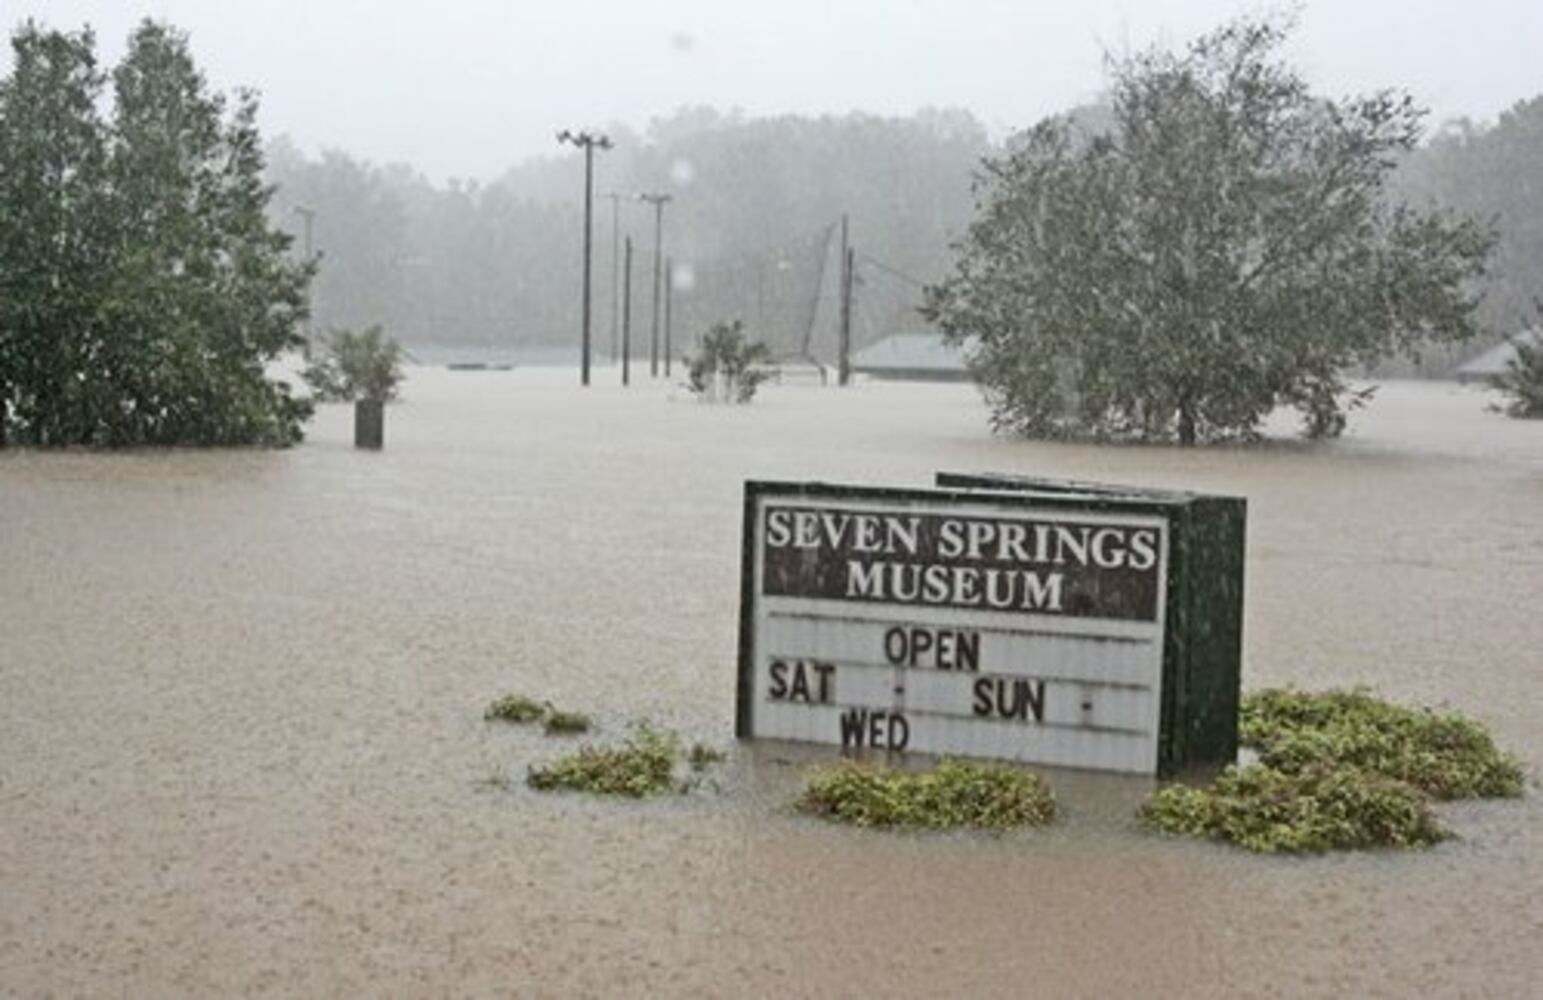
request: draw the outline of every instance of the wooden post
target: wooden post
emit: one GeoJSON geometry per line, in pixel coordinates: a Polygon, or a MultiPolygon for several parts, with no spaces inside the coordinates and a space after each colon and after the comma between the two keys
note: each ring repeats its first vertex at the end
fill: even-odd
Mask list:
{"type": "Polygon", "coordinates": [[[667,257],[665,261],[664,314],[664,372],[667,379],[671,376],[672,308],[673,274],[673,261],[667,257]]]}
{"type": "Polygon", "coordinates": [[[629,385],[630,373],[631,283],[633,252],[632,239],[629,234],[625,239],[623,291],[621,355],[621,379],[624,387],[629,385]]]}
{"type": "Polygon", "coordinates": [[[851,335],[855,257],[854,251],[850,247],[846,250],[842,270],[841,293],[841,321],[838,364],[838,385],[845,386],[850,382],[851,335]]]}

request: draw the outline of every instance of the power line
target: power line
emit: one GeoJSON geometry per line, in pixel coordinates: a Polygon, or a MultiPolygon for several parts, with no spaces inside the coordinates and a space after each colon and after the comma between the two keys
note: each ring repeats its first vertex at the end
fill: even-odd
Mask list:
{"type": "Polygon", "coordinates": [[[892,266],[865,254],[858,254],[859,259],[892,276],[920,288],[925,288],[930,283],[904,272],[892,266]]]}

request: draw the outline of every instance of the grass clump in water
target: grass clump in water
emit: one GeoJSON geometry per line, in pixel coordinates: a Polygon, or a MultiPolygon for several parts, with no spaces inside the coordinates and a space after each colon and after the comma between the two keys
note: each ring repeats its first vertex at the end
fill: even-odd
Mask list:
{"type": "Polygon", "coordinates": [[[896,827],[934,829],[969,828],[1000,829],[1049,824],[1055,817],[1056,804],[1047,784],[1038,775],[1004,764],[988,764],[945,759],[928,772],[909,772],[869,766],[849,761],[814,770],[795,806],[802,812],[864,827],[896,827]]]}
{"type": "Polygon", "coordinates": [[[1431,813],[1429,796],[1402,781],[1357,768],[1319,765],[1288,773],[1263,764],[1227,768],[1209,789],[1172,785],[1155,792],[1141,810],[1145,823],[1164,832],[1227,841],[1259,853],[1307,852],[1378,847],[1418,848],[1433,845],[1451,836],[1431,813]]]}
{"type": "Polygon", "coordinates": [[[575,753],[561,758],[547,765],[533,766],[528,771],[527,784],[534,789],[545,791],[568,790],[638,798],[667,791],[673,787],[673,776],[679,741],[675,734],[644,725],[623,745],[616,747],[583,746],[575,753]]]}
{"type": "Polygon", "coordinates": [[[726,760],[727,756],[725,752],[708,746],[703,743],[697,742],[692,745],[687,755],[687,761],[692,771],[701,772],[715,764],[721,763],[726,760]]]}
{"type": "Polygon", "coordinates": [[[1524,793],[1525,777],[1519,760],[1498,750],[1485,727],[1459,713],[1407,708],[1378,699],[1365,689],[1335,690],[1315,693],[1276,689],[1245,696],[1241,705],[1240,740],[1258,752],[1260,763],[1290,774],[1324,765],[1353,767],[1407,782],[1437,799],[1517,797],[1524,793]]]}
{"type": "Polygon", "coordinates": [[[548,735],[564,735],[588,732],[592,725],[589,716],[583,713],[552,709],[545,719],[544,730],[548,735]]]}
{"type": "Polygon", "coordinates": [[[496,700],[489,705],[483,717],[488,720],[499,720],[522,724],[538,721],[546,714],[547,707],[543,704],[522,695],[510,694],[496,700]]]}

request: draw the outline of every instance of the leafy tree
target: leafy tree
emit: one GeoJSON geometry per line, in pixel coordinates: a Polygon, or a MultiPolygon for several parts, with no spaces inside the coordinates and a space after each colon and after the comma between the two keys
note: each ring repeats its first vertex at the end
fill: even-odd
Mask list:
{"type": "Polygon", "coordinates": [[[269,227],[264,211],[273,191],[262,182],[263,161],[253,96],[238,92],[232,105],[208,89],[180,32],[147,20],[132,34],[125,58],[113,72],[113,118],[106,124],[93,111],[104,78],[94,70],[91,35],[67,36],[26,25],[14,37],[17,67],[0,92],[0,123],[7,162],[0,188],[0,214],[19,223],[0,244],[0,272],[21,274],[0,303],[0,338],[12,343],[11,415],[16,438],[37,445],[285,445],[296,441],[310,405],[265,375],[266,363],[302,343],[295,327],[304,314],[312,264],[290,259],[288,236],[269,227]]]}
{"type": "Polygon", "coordinates": [[[926,311],[955,342],[978,337],[975,362],[999,428],[1032,434],[1194,441],[1255,435],[1262,418],[1281,403],[1302,411],[1309,435],[1336,435],[1359,398],[1341,378],[1345,366],[1426,341],[1459,341],[1474,334],[1472,280],[1481,275],[1493,237],[1470,221],[1385,204],[1381,194],[1395,155],[1416,143],[1422,111],[1392,91],[1337,103],[1313,97],[1300,77],[1275,57],[1286,31],[1280,23],[1239,21],[1200,39],[1181,55],[1154,51],[1113,63],[1110,123],[1102,132],[1079,129],[1065,118],[1046,120],[1015,139],[1004,155],[986,160],[977,187],[977,217],[961,244],[954,275],[928,290],[926,311]]]}
{"type": "Polygon", "coordinates": [[[337,330],[323,340],[323,356],[308,367],[302,375],[316,393],[316,398],[323,401],[343,401],[374,400],[386,402],[396,398],[398,385],[404,376],[401,368],[404,351],[397,342],[384,337],[381,326],[374,325],[360,332],[337,330]]]}
{"type": "Polygon", "coordinates": [[[770,352],[764,343],[750,341],[745,337],[742,321],[714,324],[702,341],[701,351],[688,362],[688,383],[692,391],[702,399],[747,403],[752,399],[758,387],[771,373],[764,367],[770,360],[770,352]]]}
{"type": "Polygon", "coordinates": [[[62,443],[69,440],[91,390],[72,375],[98,350],[102,337],[96,306],[103,296],[109,251],[106,229],[104,125],[96,109],[106,79],[96,65],[92,33],[68,34],[44,31],[29,20],[12,35],[13,73],[0,81],[0,442],[10,433],[23,442],[62,443]]]}

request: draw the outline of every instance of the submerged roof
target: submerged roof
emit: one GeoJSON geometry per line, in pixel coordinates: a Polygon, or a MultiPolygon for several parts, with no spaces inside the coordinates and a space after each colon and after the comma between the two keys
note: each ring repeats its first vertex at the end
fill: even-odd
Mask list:
{"type": "Polygon", "coordinates": [[[1457,368],[1456,373],[1459,379],[1482,379],[1502,374],[1516,356],[1516,344],[1520,343],[1532,347],[1543,346],[1543,329],[1533,328],[1514,335],[1504,342],[1484,352],[1457,368]]]}
{"type": "Polygon", "coordinates": [[[967,348],[947,345],[942,334],[928,333],[894,334],[853,353],[851,364],[854,371],[881,374],[904,372],[932,372],[962,377],[968,376],[967,348]]]}

